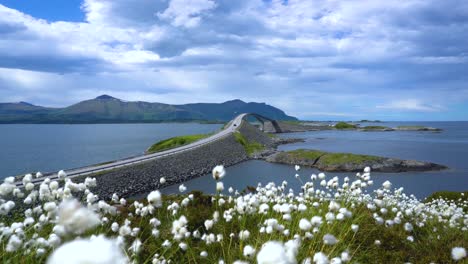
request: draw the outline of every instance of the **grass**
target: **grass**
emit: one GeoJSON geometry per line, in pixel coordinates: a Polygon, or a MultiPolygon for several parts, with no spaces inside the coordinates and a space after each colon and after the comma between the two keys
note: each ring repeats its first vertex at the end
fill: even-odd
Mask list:
{"type": "Polygon", "coordinates": [[[389,127],[381,126],[366,126],[361,128],[364,130],[380,130],[389,129],[389,127]]]}
{"type": "MultiPolygon", "coordinates": [[[[175,202],[179,204],[188,195],[163,195],[163,207],[154,211],[154,215],[140,216],[133,213],[135,209],[132,201],[128,201],[128,206],[120,207],[119,214],[114,216],[108,215],[109,221],[96,229],[87,232],[81,237],[88,237],[94,234],[103,234],[107,237],[115,237],[116,233],[112,232],[110,226],[115,221],[120,225],[127,219],[138,226],[140,230],[138,237],[143,242],[144,246],[138,256],[133,257],[136,263],[151,263],[153,256],[157,253],[182,263],[217,263],[221,257],[226,263],[232,263],[236,260],[241,259],[242,251],[245,245],[250,245],[259,251],[264,242],[273,240],[282,241],[293,238],[294,234],[305,234],[299,227],[299,219],[310,219],[314,216],[321,215],[328,211],[328,202],[320,202],[318,207],[310,207],[304,212],[295,211],[291,213],[292,221],[278,220],[290,230],[290,235],[286,236],[277,231],[270,234],[260,232],[259,228],[265,220],[270,218],[281,219],[281,213],[270,210],[265,214],[239,214],[240,218],[228,222],[221,216],[219,222],[214,225],[212,229],[207,230],[204,225],[205,219],[211,219],[215,211],[226,211],[232,206],[227,203],[223,205],[218,205],[213,196],[206,195],[196,190],[193,194],[193,199],[188,206],[183,207],[182,213],[188,220],[187,230],[197,230],[203,233],[219,234],[223,236],[223,241],[207,245],[204,241],[190,237],[182,240],[190,246],[186,253],[178,248],[178,242],[174,241],[171,248],[166,249],[161,246],[165,239],[171,236],[172,223],[181,214],[173,215],[167,210],[163,209],[175,202]],[[152,228],[148,221],[154,217],[160,220],[161,224],[158,228],[160,234],[158,238],[151,235],[152,228]],[[250,230],[250,237],[245,241],[240,240],[237,235],[241,230],[250,230]],[[200,251],[208,251],[208,258],[200,257],[200,251]]],[[[338,256],[347,249],[352,257],[352,263],[403,263],[407,262],[416,263],[452,263],[450,256],[451,247],[467,245],[468,233],[444,225],[432,219],[428,219],[423,227],[416,226],[412,234],[415,238],[415,242],[411,242],[406,239],[409,233],[404,230],[402,225],[390,227],[376,224],[371,212],[362,204],[357,204],[353,209],[353,216],[342,221],[325,222],[313,237],[302,242],[296,258],[300,260],[313,256],[317,252],[321,251],[330,256],[338,256]],[[333,234],[339,239],[339,243],[333,246],[324,245],[322,238],[327,233],[333,234]],[[357,233],[351,232],[351,224],[360,225],[357,233]],[[383,243],[379,246],[375,245],[375,239],[383,243]],[[434,227],[442,232],[433,232],[434,227]]],[[[0,252],[0,258],[6,263],[32,263],[45,262],[46,256],[37,258],[34,254],[16,254],[4,252],[0,252]]],[[[24,231],[29,235],[36,232],[39,237],[46,237],[51,233],[52,225],[47,225],[37,232],[30,228],[24,231]]],[[[14,221],[21,221],[22,216],[17,215],[8,219],[3,219],[5,224],[10,224],[14,221]]],[[[347,208],[351,208],[354,202],[342,201],[340,205],[347,208]]],[[[391,219],[397,215],[389,210],[386,218],[391,219]]],[[[127,243],[131,243],[131,238],[127,238],[127,243]]],[[[146,204],[145,199],[138,201],[146,204]]],[[[275,204],[269,203],[270,209],[275,204]]],[[[46,254],[50,253],[49,249],[46,254]]]]}
{"type": "Polygon", "coordinates": [[[344,122],[338,122],[334,127],[337,129],[354,129],[358,127],[355,125],[344,122]]]}
{"type": "Polygon", "coordinates": [[[210,135],[208,134],[198,134],[196,135],[190,135],[173,137],[165,140],[160,141],[152,145],[147,151],[147,153],[154,153],[170,149],[189,144],[191,143],[207,137],[210,135]]]}
{"type": "Polygon", "coordinates": [[[252,141],[248,141],[240,132],[235,132],[234,135],[237,142],[241,144],[244,148],[248,155],[251,155],[256,152],[259,151],[263,150],[265,147],[261,144],[257,142],[252,141]]]}
{"type": "Polygon", "coordinates": [[[295,158],[313,160],[315,160],[326,154],[326,152],[315,150],[310,150],[300,149],[296,149],[298,150],[288,151],[287,153],[295,158]]]}
{"type": "Polygon", "coordinates": [[[323,164],[328,165],[342,164],[349,163],[356,164],[360,164],[371,161],[376,161],[380,159],[380,157],[367,155],[354,154],[350,153],[327,153],[321,157],[320,160],[323,164]]]}
{"type": "MultiPolygon", "coordinates": [[[[453,263],[450,254],[452,247],[468,247],[468,232],[463,229],[466,217],[457,212],[459,207],[466,206],[468,193],[438,192],[428,197],[424,204],[390,190],[378,189],[382,192],[381,196],[372,196],[344,189],[324,188],[318,193],[311,187],[318,186],[318,182],[309,181],[302,185],[301,194],[289,192],[287,183],[256,188],[250,187],[246,196],[217,194],[207,195],[197,191],[191,192],[191,198],[186,194],[162,195],[163,205],[148,213],[143,214],[144,208],[149,209],[146,199],[134,200],[128,199],[126,206],[107,201],[116,207],[117,214],[105,213],[96,202],[87,203],[84,198],[81,206],[96,209],[102,222],[79,236],[85,239],[93,235],[103,235],[109,238],[116,238],[119,233],[111,230],[111,226],[114,222],[121,226],[128,220],[129,227],[140,229],[136,234],[121,237],[125,244],[120,247],[132,263],[159,263],[153,260],[156,253],[172,263],[217,263],[221,258],[226,264],[239,260],[256,263],[254,259],[243,256],[243,250],[247,244],[256,249],[257,253],[267,241],[280,241],[285,242],[299,236],[302,241],[295,257],[299,263],[321,251],[330,258],[339,257],[342,252],[347,251],[351,257],[351,263],[453,263]],[[176,219],[184,215],[187,219],[186,231],[190,236],[176,239],[173,234],[176,219]],[[317,229],[301,230],[299,223],[301,219],[309,221],[313,216],[320,216],[324,222],[317,229]],[[338,208],[344,209],[349,215],[340,219],[325,221],[324,217],[328,212],[338,215],[338,208]],[[142,248],[136,255],[127,250],[137,238],[142,242],[142,248]],[[269,232],[264,230],[266,220],[275,220],[283,229],[275,228],[269,232]],[[331,233],[339,241],[333,245],[324,245],[323,236],[331,233]],[[193,231],[199,231],[202,235],[218,237],[217,241],[211,242],[193,236],[193,231]],[[219,218],[210,230],[205,225],[205,220],[213,220],[215,212],[219,213],[219,218]],[[245,240],[241,240],[238,233],[247,229],[251,235],[245,240]],[[376,216],[388,221],[394,221],[394,224],[379,224],[376,220],[376,216]],[[161,222],[160,226],[155,227],[150,224],[151,218],[156,218],[161,222]],[[162,247],[163,242],[167,239],[173,244],[169,248],[162,247]],[[167,208],[174,203],[181,206],[175,211],[167,208]],[[413,230],[404,230],[404,223],[411,223],[413,230]],[[180,241],[188,245],[186,252],[179,247],[180,241]],[[370,209],[369,205],[376,205],[376,197],[382,202],[374,209],[370,209]],[[356,233],[350,229],[352,224],[360,226],[356,233]],[[158,236],[151,235],[155,228],[160,232],[158,236]],[[204,259],[200,255],[203,250],[209,255],[204,259]],[[284,206],[288,208],[289,212],[280,212],[284,206]],[[413,236],[414,242],[409,241],[407,236],[413,236]],[[331,200],[335,203],[333,210],[330,206],[331,200]],[[433,202],[441,197],[447,200],[433,202]],[[267,206],[266,210],[260,211],[261,206],[267,206]],[[380,245],[375,244],[376,239],[380,241],[380,245]],[[289,220],[283,217],[289,214],[289,220]],[[396,223],[397,217],[401,223],[396,223]]],[[[20,230],[21,236],[26,244],[13,253],[5,250],[11,233],[5,231],[12,225],[23,222],[25,217],[24,209],[39,206],[44,208],[43,203],[55,199],[50,197],[0,216],[1,231],[7,235],[0,236],[0,260],[4,263],[44,263],[55,248],[41,245],[40,239],[49,237],[53,229],[56,211],[50,217],[40,217],[40,213],[30,214],[36,222],[41,222],[39,229],[29,224],[20,230]],[[36,255],[36,248],[43,248],[47,251],[41,256],[36,255]]],[[[331,154],[326,152],[300,150],[292,152],[299,157],[313,158],[331,154]]],[[[298,182],[310,177],[299,170],[297,174],[298,182]]],[[[77,237],[70,234],[62,237],[62,244],[77,237]]],[[[71,253],[70,259],[77,254],[90,254],[85,250],[71,253]]],[[[236,138],[249,145],[240,133],[236,138]]],[[[82,192],[93,192],[93,188],[82,192]]],[[[462,259],[459,263],[466,263],[466,259],[462,259]]],[[[365,180],[361,178],[358,187],[365,180]]]]}
{"type": "Polygon", "coordinates": [[[357,154],[347,153],[333,153],[316,150],[297,149],[299,150],[295,150],[286,152],[294,158],[298,159],[317,160],[319,159],[321,164],[328,165],[337,165],[347,163],[360,164],[381,159],[380,157],[374,156],[357,154]]]}

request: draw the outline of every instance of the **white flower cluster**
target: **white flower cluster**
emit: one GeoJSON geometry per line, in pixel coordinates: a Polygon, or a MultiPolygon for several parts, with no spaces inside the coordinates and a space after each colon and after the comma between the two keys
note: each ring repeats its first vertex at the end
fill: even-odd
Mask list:
{"type": "MultiPolygon", "coordinates": [[[[175,199],[164,198],[158,190],[150,192],[144,201],[129,202],[115,193],[109,201],[102,200],[90,190],[97,186],[96,178],[87,178],[81,183],[74,183],[62,170],[59,174],[60,181],[45,180],[40,183],[33,183],[34,177],[29,173],[22,178],[22,188],[17,187],[13,177],[6,178],[0,186],[0,241],[8,257],[25,255],[48,259],[48,263],[123,263],[143,261],[140,254],[151,254],[146,260],[156,264],[185,262],[177,257],[177,252],[187,252],[187,262],[194,262],[196,257],[211,263],[274,263],[346,263],[351,261],[355,254],[352,249],[340,250],[350,237],[360,234],[359,214],[364,210],[377,228],[400,228],[404,234],[405,243],[417,243],[419,238],[416,230],[439,222],[444,227],[467,232],[468,216],[460,205],[440,199],[424,204],[413,196],[404,194],[402,189],[392,189],[392,184],[387,180],[374,193],[367,193],[366,188],[373,184],[368,167],[353,180],[347,177],[341,182],[336,176],[328,180],[324,173],[310,175],[311,181],[304,182],[300,193],[296,194],[288,186],[287,180],[277,184],[258,185],[255,192],[242,194],[229,188],[229,195],[222,194],[225,185],[220,181],[227,175],[223,166],[216,166],[212,173],[216,186],[217,195],[210,198],[211,211],[209,217],[194,220],[199,224],[195,227],[189,212],[198,211],[197,200],[193,193],[188,195],[179,194],[175,199]],[[22,215],[21,222],[8,217],[15,212],[22,215]],[[228,224],[236,226],[236,230],[225,229],[228,224]],[[251,219],[259,221],[252,224],[251,219]]],[[[447,254],[454,261],[466,260],[466,249],[461,245],[452,248],[447,254]]],[[[382,238],[374,240],[373,247],[385,245],[386,241],[382,238]]],[[[188,188],[183,184],[179,186],[179,192],[185,192],[188,188]]],[[[162,177],[159,182],[163,184],[167,181],[162,177]]],[[[300,166],[295,166],[296,173],[300,171],[300,166]]],[[[443,232],[438,230],[434,228],[433,233],[443,232]]],[[[299,175],[296,180],[303,181],[299,175]]]]}

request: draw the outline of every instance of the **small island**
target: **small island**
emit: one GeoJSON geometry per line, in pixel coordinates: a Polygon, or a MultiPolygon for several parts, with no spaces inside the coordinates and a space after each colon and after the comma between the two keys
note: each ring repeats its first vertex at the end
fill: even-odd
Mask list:
{"type": "Polygon", "coordinates": [[[282,151],[277,151],[264,156],[263,159],[268,162],[295,165],[299,165],[316,168],[322,171],[333,172],[357,172],[368,166],[375,172],[397,172],[420,171],[431,171],[447,169],[446,166],[429,162],[425,162],[412,160],[404,160],[400,159],[358,154],[346,153],[335,153],[316,150],[300,149],[286,152],[282,151]]]}

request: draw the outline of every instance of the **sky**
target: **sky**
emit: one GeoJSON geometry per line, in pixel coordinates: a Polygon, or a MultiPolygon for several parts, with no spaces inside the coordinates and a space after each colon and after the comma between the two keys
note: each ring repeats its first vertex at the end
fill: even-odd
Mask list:
{"type": "Polygon", "coordinates": [[[0,102],[26,101],[37,105],[61,107],[104,94],[131,101],[144,101],[177,104],[200,102],[221,102],[238,98],[245,101],[265,102],[282,109],[288,114],[307,120],[353,120],[368,119],[393,120],[468,120],[468,1],[462,0],[342,0],[83,0],[0,0],[0,102]]]}

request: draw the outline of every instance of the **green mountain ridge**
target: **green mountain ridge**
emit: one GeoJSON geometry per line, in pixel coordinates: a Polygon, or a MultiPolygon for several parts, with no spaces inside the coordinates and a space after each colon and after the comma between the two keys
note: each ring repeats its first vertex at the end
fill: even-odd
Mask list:
{"type": "Polygon", "coordinates": [[[233,119],[236,115],[246,112],[254,112],[267,117],[278,120],[297,120],[297,118],[286,115],[283,111],[279,109],[264,103],[251,102],[247,103],[238,99],[221,103],[198,103],[179,105],[173,105],[161,103],[154,103],[139,101],[126,101],[118,99],[108,95],[102,95],[92,99],[83,101],[64,108],[51,108],[33,105],[25,102],[13,103],[0,103],[0,123],[136,123],[140,122],[144,123],[178,121],[211,121],[224,122],[233,119]]]}

